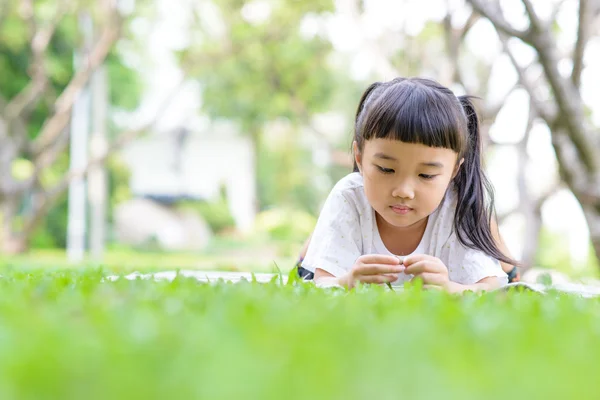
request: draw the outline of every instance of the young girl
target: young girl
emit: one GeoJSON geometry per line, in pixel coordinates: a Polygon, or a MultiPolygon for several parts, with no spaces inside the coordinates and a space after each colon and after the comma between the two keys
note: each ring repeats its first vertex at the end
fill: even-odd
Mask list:
{"type": "Polygon", "coordinates": [[[337,285],[352,288],[357,282],[400,285],[415,278],[421,279],[425,287],[433,287],[453,292],[489,290],[506,283],[507,278],[498,261],[513,265],[517,264],[501,252],[492,235],[493,198],[491,188],[482,170],[480,136],[476,112],[468,96],[457,98],[452,91],[431,80],[416,78],[398,78],[389,82],[372,84],[363,94],[357,110],[353,148],[356,171],[338,181],[325,202],[301,266],[314,274],[315,283],[322,286],[337,285]]]}

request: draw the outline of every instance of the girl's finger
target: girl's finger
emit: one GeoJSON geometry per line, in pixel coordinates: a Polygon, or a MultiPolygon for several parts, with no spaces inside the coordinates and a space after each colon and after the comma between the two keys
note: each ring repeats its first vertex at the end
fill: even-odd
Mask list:
{"type": "Polygon", "coordinates": [[[404,272],[407,274],[411,274],[415,275],[427,272],[434,273],[443,273],[448,270],[443,263],[433,260],[423,260],[406,267],[404,272]]]}
{"type": "Polygon", "coordinates": [[[438,258],[425,254],[414,254],[412,255],[406,256],[403,260],[403,264],[408,267],[409,266],[418,262],[430,260],[428,261],[434,261],[439,260],[438,258]]]}
{"type": "Polygon", "coordinates": [[[367,265],[363,265],[355,269],[355,275],[370,275],[391,274],[396,274],[404,271],[406,267],[399,265],[394,266],[383,264],[371,264],[367,265]]]}
{"type": "Polygon", "coordinates": [[[409,266],[407,266],[404,272],[406,274],[414,275],[418,275],[428,271],[428,264],[431,263],[427,260],[423,260],[425,261],[420,261],[413,264],[409,266]]]}
{"type": "Polygon", "coordinates": [[[356,261],[366,265],[373,264],[400,265],[400,260],[396,256],[377,254],[370,254],[361,256],[356,261]]]}

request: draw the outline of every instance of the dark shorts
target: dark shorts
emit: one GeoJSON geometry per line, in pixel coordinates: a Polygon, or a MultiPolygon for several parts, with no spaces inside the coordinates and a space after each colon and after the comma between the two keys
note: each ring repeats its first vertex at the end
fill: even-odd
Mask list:
{"type": "Polygon", "coordinates": [[[299,258],[296,264],[296,269],[299,277],[305,280],[313,280],[314,278],[314,273],[302,267],[303,258],[299,258]]]}
{"type": "Polygon", "coordinates": [[[508,281],[509,283],[514,282],[518,275],[518,270],[516,266],[508,273],[508,281]]]}

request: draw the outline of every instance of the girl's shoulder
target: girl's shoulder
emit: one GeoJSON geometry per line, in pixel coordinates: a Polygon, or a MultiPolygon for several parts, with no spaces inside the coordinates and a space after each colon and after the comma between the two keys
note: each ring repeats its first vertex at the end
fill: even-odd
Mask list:
{"type": "Polygon", "coordinates": [[[345,209],[346,205],[351,207],[361,214],[366,210],[370,209],[370,205],[364,191],[363,177],[358,173],[353,172],[347,175],[338,181],[331,190],[328,201],[332,206],[337,208],[339,206],[345,209]]]}
{"type": "Polygon", "coordinates": [[[363,178],[361,174],[357,172],[353,172],[340,179],[334,186],[331,192],[352,192],[358,189],[363,189],[364,185],[363,178]]]}

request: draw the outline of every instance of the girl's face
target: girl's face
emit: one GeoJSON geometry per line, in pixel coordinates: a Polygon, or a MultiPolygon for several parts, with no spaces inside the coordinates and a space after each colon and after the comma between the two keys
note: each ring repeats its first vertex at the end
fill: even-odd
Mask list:
{"type": "Polygon", "coordinates": [[[458,155],[452,149],[428,147],[422,144],[407,143],[396,140],[378,138],[366,141],[361,153],[354,141],[354,152],[356,161],[363,177],[366,196],[373,209],[390,225],[397,228],[404,228],[409,227],[421,221],[436,210],[444,196],[449,183],[456,175],[463,160],[457,162],[458,155]]]}

